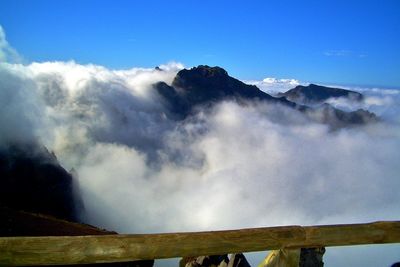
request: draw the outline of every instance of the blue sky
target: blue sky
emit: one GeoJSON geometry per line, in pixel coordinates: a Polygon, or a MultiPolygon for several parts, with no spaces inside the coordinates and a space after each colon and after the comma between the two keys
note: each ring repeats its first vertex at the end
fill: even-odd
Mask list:
{"type": "Polygon", "coordinates": [[[304,81],[353,85],[363,85],[389,87],[400,87],[400,1],[395,0],[367,1],[232,1],[219,1],[215,0],[189,1],[42,1],[0,0],[0,23],[6,32],[8,41],[27,61],[74,60],[80,63],[93,63],[112,68],[151,67],[171,61],[183,62],[187,67],[202,64],[223,66],[233,76],[243,79],[261,79],[265,77],[294,78],[304,81]]]}

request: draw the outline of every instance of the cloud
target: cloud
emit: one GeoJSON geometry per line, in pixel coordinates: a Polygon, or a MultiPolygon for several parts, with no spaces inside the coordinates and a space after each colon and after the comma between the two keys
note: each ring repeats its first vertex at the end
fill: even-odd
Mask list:
{"type": "Polygon", "coordinates": [[[400,185],[396,178],[398,172],[397,161],[400,155],[397,149],[399,128],[388,128],[383,134],[379,125],[362,131],[358,129],[344,130],[332,134],[324,125],[305,123],[306,118],[283,107],[275,107],[263,104],[244,107],[232,102],[223,102],[210,115],[200,114],[190,122],[177,125],[177,129],[165,131],[164,148],[158,153],[166,153],[157,167],[153,168],[147,161],[146,152],[123,144],[99,143],[89,148],[77,170],[88,210],[87,220],[98,223],[99,217],[103,227],[112,228],[125,232],[141,232],[222,229],[271,225],[359,222],[395,218],[399,211],[396,204],[400,200],[394,190],[400,185]],[[170,151],[180,154],[179,160],[172,156],[170,151]],[[275,121],[278,114],[281,120],[275,121]]]}
{"type": "MultiPolygon", "coordinates": [[[[396,90],[362,89],[367,99],[362,105],[380,111],[384,118],[382,122],[366,126],[330,131],[328,127],[311,121],[301,113],[282,106],[255,102],[240,105],[231,101],[222,102],[212,108],[200,109],[196,115],[179,122],[167,117],[168,110],[150,85],[161,80],[169,84],[183,65],[176,62],[160,66],[162,70],[141,68],[125,70],[112,70],[96,65],[81,65],[72,61],[34,63],[27,65],[0,63],[0,124],[0,143],[39,141],[56,153],[63,166],[75,169],[86,211],[80,215],[86,222],[123,233],[134,233],[222,229],[279,225],[365,222],[379,220],[397,220],[400,213],[399,178],[400,143],[399,98],[396,90]]],[[[283,86],[292,86],[301,82],[294,80],[266,79],[259,83],[283,86]]],[[[372,253],[365,257],[359,257],[360,265],[367,265],[372,253]]],[[[386,254],[387,265],[395,261],[396,254],[386,254]]],[[[361,104],[346,103],[350,110],[361,104]]]]}
{"type": "Polygon", "coordinates": [[[333,56],[338,57],[349,56],[353,54],[353,52],[349,50],[329,50],[322,53],[326,56],[333,56]]]}
{"type": "Polygon", "coordinates": [[[343,50],[328,50],[324,52],[323,53],[324,56],[331,57],[353,57],[364,58],[368,57],[368,55],[364,53],[358,53],[350,50],[346,50],[342,49],[343,50]]]}
{"type": "Polygon", "coordinates": [[[43,126],[40,118],[43,118],[44,114],[44,105],[40,97],[35,90],[35,82],[30,79],[26,79],[25,73],[18,70],[18,66],[5,63],[0,63],[0,113],[1,111],[0,120],[1,129],[0,132],[0,144],[28,142],[32,142],[36,139],[37,131],[43,126]]]}
{"type": "Polygon", "coordinates": [[[373,88],[348,87],[344,86],[339,86],[333,85],[333,87],[338,87],[360,92],[364,95],[364,100],[359,102],[355,102],[345,98],[332,98],[327,100],[326,102],[337,108],[344,110],[350,111],[354,111],[358,109],[365,109],[375,113],[381,118],[387,121],[395,121],[395,123],[400,123],[400,120],[398,114],[400,114],[400,107],[398,103],[400,103],[400,90],[395,89],[373,88]]]}
{"type": "Polygon", "coordinates": [[[292,89],[298,85],[301,85],[306,84],[294,79],[280,79],[271,77],[267,77],[261,81],[253,80],[248,80],[242,81],[248,84],[256,85],[259,89],[267,93],[274,95],[280,92],[285,92],[288,90],[292,89]]]}
{"type": "Polygon", "coordinates": [[[6,38],[6,36],[5,31],[4,31],[2,26],[0,24],[0,62],[8,62],[17,63],[22,62],[22,58],[13,47],[10,46],[6,38]]]}

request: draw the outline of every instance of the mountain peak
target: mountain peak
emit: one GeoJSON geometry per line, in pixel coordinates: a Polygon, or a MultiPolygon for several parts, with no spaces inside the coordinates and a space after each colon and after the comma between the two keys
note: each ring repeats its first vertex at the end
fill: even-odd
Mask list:
{"type": "Polygon", "coordinates": [[[212,84],[210,83],[217,84],[226,81],[229,77],[227,71],[222,68],[217,66],[213,67],[206,65],[201,65],[188,69],[184,69],[178,72],[172,84],[175,87],[186,88],[191,87],[191,85],[207,82],[207,83],[212,84]]]}
{"type": "Polygon", "coordinates": [[[187,72],[194,73],[198,75],[200,75],[204,77],[209,77],[224,76],[228,76],[228,74],[226,70],[218,66],[210,67],[212,66],[204,65],[199,65],[199,66],[191,68],[192,69],[186,70],[187,69],[181,70],[178,74],[178,75],[187,72]]]}
{"type": "Polygon", "coordinates": [[[190,70],[194,71],[192,70],[198,71],[208,76],[216,76],[220,75],[223,76],[227,76],[228,74],[226,70],[218,66],[211,67],[207,65],[199,65],[198,67],[194,67],[190,70]]]}
{"type": "Polygon", "coordinates": [[[194,67],[190,69],[184,69],[178,72],[172,83],[172,87],[175,88],[177,93],[184,97],[186,102],[191,105],[203,104],[203,103],[211,101],[218,101],[227,98],[243,98],[252,99],[256,98],[263,99],[271,99],[271,96],[261,91],[255,86],[246,84],[239,80],[229,76],[227,71],[218,66],[212,67],[205,65],[199,65],[198,67],[194,67]]]}
{"type": "Polygon", "coordinates": [[[246,84],[239,80],[229,76],[227,71],[218,66],[212,67],[205,65],[200,65],[189,69],[184,69],[178,72],[170,86],[162,82],[154,85],[154,87],[157,91],[165,100],[175,113],[179,113],[185,117],[189,114],[193,107],[197,105],[214,103],[226,99],[249,99],[270,100],[274,98],[258,89],[256,86],[246,84]]]}

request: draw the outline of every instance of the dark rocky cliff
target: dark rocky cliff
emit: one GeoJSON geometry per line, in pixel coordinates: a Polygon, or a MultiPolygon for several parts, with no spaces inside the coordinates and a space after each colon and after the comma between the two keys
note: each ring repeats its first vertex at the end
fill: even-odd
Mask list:
{"type": "Polygon", "coordinates": [[[41,213],[72,221],[78,221],[77,213],[82,204],[78,196],[74,195],[73,177],[58,162],[54,154],[50,153],[47,149],[38,145],[31,144],[27,145],[13,145],[6,147],[0,148],[0,204],[18,210],[23,210],[33,212],[41,213]]]}

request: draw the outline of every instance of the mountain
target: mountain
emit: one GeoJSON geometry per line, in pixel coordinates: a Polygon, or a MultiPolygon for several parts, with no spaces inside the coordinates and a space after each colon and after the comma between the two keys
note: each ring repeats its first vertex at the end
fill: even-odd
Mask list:
{"type": "Polygon", "coordinates": [[[289,100],[301,104],[317,104],[322,103],[330,98],[336,98],[341,97],[351,99],[349,100],[359,101],[363,100],[363,94],[353,91],[344,89],[327,87],[314,84],[309,84],[311,85],[305,86],[299,85],[292,89],[287,91],[288,92],[277,94],[281,97],[285,97],[289,100]]]}
{"type": "MultiPolygon", "coordinates": [[[[228,75],[226,71],[219,67],[210,67],[205,65],[201,65],[190,69],[184,69],[178,72],[171,85],[161,82],[154,84],[153,87],[162,98],[165,104],[169,109],[173,117],[177,119],[183,119],[194,113],[199,105],[210,106],[223,100],[234,100],[240,103],[250,100],[264,101],[273,104],[280,104],[301,111],[308,115],[311,119],[334,126],[334,128],[357,124],[363,124],[377,119],[375,114],[369,112],[361,109],[353,112],[346,112],[335,108],[327,104],[321,107],[311,107],[288,100],[286,94],[279,97],[274,97],[262,91],[254,85],[248,85],[228,75]]],[[[305,92],[317,90],[320,93],[312,93],[309,99],[320,99],[344,95],[358,99],[362,99],[362,95],[356,92],[341,89],[331,88],[315,85],[297,87],[291,90],[304,90],[300,88],[312,88],[310,89],[305,89],[305,92]]]]}
{"type": "Polygon", "coordinates": [[[348,112],[337,109],[326,103],[321,106],[312,109],[308,109],[306,112],[308,116],[316,121],[329,125],[334,129],[346,127],[354,125],[361,125],[373,122],[377,122],[378,120],[377,116],[373,113],[366,110],[360,109],[353,111],[348,112]]]}
{"type": "Polygon", "coordinates": [[[228,97],[239,97],[252,99],[257,98],[261,100],[272,100],[273,97],[263,92],[253,85],[248,85],[228,75],[228,73],[223,69],[219,67],[212,67],[201,65],[190,70],[184,69],[177,74],[172,83],[172,87],[182,89],[188,102],[191,104],[196,104],[208,101],[216,101],[228,97]]]}
{"type": "Polygon", "coordinates": [[[74,194],[73,177],[59,163],[56,157],[45,148],[41,146],[33,144],[27,145],[12,145],[0,148],[0,205],[19,210],[45,214],[72,221],[78,221],[77,211],[82,205],[79,197],[74,194]]]}
{"type": "Polygon", "coordinates": [[[241,100],[253,100],[270,101],[276,103],[278,102],[295,108],[296,104],[286,100],[285,98],[277,98],[265,93],[255,86],[246,84],[228,75],[226,71],[219,67],[210,67],[205,65],[201,65],[190,69],[184,69],[178,72],[170,87],[164,82],[156,83],[153,87],[163,98],[166,104],[174,114],[180,117],[185,117],[191,113],[196,106],[201,105],[211,105],[220,101],[228,99],[240,101],[241,100]]]}

